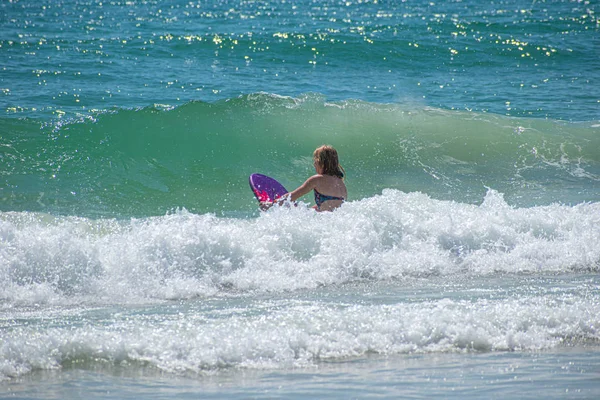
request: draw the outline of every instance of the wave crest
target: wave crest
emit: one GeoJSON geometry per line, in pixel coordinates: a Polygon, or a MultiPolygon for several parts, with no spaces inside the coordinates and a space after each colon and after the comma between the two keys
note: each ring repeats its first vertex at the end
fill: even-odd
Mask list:
{"type": "Polygon", "coordinates": [[[278,292],[347,284],[353,282],[422,279],[458,276],[485,276],[497,274],[557,274],[575,271],[584,272],[600,270],[600,250],[595,244],[600,242],[600,203],[586,203],[574,206],[558,205],[518,209],[507,205],[500,194],[490,189],[481,206],[433,199],[422,193],[406,193],[390,189],[381,195],[347,203],[335,213],[317,213],[305,208],[279,208],[251,219],[221,218],[211,214],[197,215],[184,210],[164,216],[122,221],[101,219],[63,218],[31,213],[2,213],[0,220],[1,249],[0,256],[0,281],[3,287],[3,306],[7,307],[37,303],[104,302],[151,302],[174,299],[252,292],[278,292]]]}

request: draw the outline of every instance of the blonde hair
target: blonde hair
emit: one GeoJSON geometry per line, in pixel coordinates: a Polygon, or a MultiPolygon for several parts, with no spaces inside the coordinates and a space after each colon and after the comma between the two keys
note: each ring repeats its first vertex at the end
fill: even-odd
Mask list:
{"type": "Polygon", "coordinates": [[[339,163],[338,152],[331,146],[327,145],[323,145],[315,150],[313,154],[313,158],[316,163],[321,167],[324,175],[336,176],[343,179],[345,175],[345,172],[343,168],[339,163]]]}

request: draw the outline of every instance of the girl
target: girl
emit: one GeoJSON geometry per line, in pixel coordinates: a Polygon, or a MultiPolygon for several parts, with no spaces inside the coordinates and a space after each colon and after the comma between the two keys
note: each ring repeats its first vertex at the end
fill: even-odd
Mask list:
{"type": "MultiPolygon", "coordinates": [[[[347,189],[343,179],[345,172],[339,163],[337,151],[331,146],[323,145],[315,150],[313,154],[313,158],[316,174],[307,179],[302,185],[295,190],[281,197],[276,203],[281,204],[286,200],[294,201],[313,190],[316,204],[313,208],[317,211],[332,211],[340,206],[347,198],[347,189]]],[[[260,204],[261,209],[265,210],[271,207],[275,203],[269,203],[265,202],[260,204]]]]}

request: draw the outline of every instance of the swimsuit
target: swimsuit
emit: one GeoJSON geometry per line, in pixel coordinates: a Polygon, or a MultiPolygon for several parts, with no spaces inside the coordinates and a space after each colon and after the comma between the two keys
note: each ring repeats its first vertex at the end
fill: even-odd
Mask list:
{"type": "Polygon", "coordinates": [[[339,197],[324,195],[320,193],[315,189],[314,190],[315,203],[316,203],[318,209],[320,209],[321,204],[326,201],[333,200],[339,200],[343,202],[344,198],[343,197],[339,197]]]}

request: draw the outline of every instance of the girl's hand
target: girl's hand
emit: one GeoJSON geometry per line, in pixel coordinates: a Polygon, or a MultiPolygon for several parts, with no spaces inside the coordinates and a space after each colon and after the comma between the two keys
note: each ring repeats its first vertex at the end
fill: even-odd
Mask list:
{"type": "Polygon", "coordinates": [[[259,208],[262,210],[260,211],[265,211],[272,207],[275,204],[272,202],[264,201],[266,202],[259,202],[259,208]]]}

